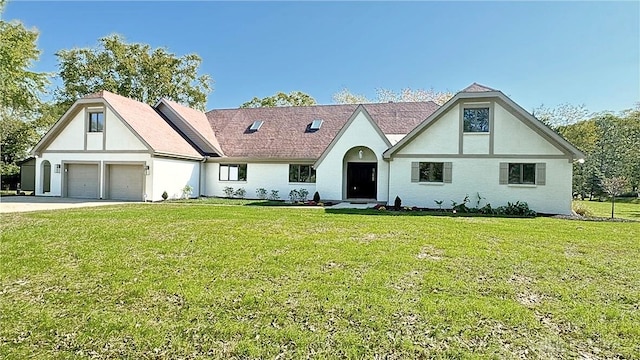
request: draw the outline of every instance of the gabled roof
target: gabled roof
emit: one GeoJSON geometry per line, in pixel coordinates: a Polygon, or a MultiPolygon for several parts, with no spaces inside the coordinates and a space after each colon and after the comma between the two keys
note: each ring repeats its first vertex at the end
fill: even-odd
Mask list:
{"type": "Polygon", "coordinates": [[[88,95],[77,101],[72,106],[40,141],[34,148],[33,153],[38,153],[63,130],[67,123],[73,118],[73,114],[84,105],[90,104],[103,103],[125,124],[152,153],[192,158],[201,158],[202,156],[159,115],[154,108],[147,104],[106,91],[103,91],[88,95]]]}
{"type": "Polygon", "coordinates": [[[371,116],[363,105],[359,105],[354,111],[346,123],[345,123],[340,131],[326,148],[323,152],[319,158],[313,165],[314,168],[317,168],[322,162],[326,156],[330,153],[334,146],[340,139],[361,112],[365,118],[371,125],[378,134],[382,140],[386,143],[386,146],[391,147],[391,144],[389,140],[382,131],[378,124],[373,120],[371,116]]]}
{"type": "Polygon", "coordinates": [[[584,158],[584,154],[573,145],[541,122],[500,91],[496,90],[479,90],[482,89],[491,89],[478,84],[474,83],[458,93],[434,112],[420,124],[391,148],[384,152],[383,157],[389,160],[393,155],[439,119],[439,118],[462,100],[471,99],[495,99],[503,105],[512,110],[518,115],[518,118],[552,144],[569,156],[575,159],[579,159],[584,158]],[[469,91],[467,89],[476,89],[469,91]]]}
{"type": "MultiPolygon", "coordinates": [[[[304,159],[315,160],[319,158],[346,123],[359,105],[353,104],[344,105],[323,105],[294,107],[252,108],[213,110],[205,113],[219,141],[225,156],[232,157],[304,159]],[[247,131],[255,120],[261,120],[265,122],[258,131],[253,132],[247,131]],[[317,119],[323,120],[323,126],[316,131],[309,131],[310,124],[317,119]]],[[[410,102],[408,103],[379,103],[362,105],[376,124],[384,134],[406,134],[436,110],[439,106],[432,102],[410,102]]]]}
{"type": "MultiPolygon", "coordinates": [[[[213,130],[210,125],[205,114],[197,110],[188,107],[168,99],[163,98],[158,102],[165,104],[177,114],[183,122],[192,128],[192,133],[200,137],[202,141],[207,148],[203,149],[206,152],[214,152],[221,156],[223,155],[218,141],[213,130]]],[[[157,109],[159,104],[155,106],[157,109]]]]}

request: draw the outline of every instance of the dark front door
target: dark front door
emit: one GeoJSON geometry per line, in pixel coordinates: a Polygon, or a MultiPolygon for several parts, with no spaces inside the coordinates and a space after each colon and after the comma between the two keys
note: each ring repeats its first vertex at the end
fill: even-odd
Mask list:
{"type": "Polygon", "coordinates": [[[375,199],[377,194],[377,163],[355,163],[351,162],[347,164],[347,198],[375,199]]]}

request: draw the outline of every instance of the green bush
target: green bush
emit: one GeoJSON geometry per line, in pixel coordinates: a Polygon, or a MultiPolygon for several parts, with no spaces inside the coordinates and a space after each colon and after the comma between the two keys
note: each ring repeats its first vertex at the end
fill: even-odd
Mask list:
{"type": "Polygon", "coordinates": [[[500,215],[528,216],[535,216],[538,214],[529,208],[527,203],[525,202],[516,201],[515,203],[508,202],[506,206],[502,206],[495,209],[495,214],[500,215]]]}
{"type": "Polygon", "coordinates": [[[167,191],[164,191],[161,196],[163,200],[167,200],[168,199],[168,195],[167,191]]]}

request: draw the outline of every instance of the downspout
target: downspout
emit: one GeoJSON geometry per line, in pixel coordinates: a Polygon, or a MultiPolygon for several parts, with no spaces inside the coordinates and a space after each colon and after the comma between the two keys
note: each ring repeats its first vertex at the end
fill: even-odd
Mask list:
{"type": "Polygon", "coordinates": [[[388,168],[387,187],[387,207],[390,203],[390,198],[391,196],[390,191],[391,177],[390,179],[391,167],[391,163],[392,159],[390,157],[387,161],[383,156],[383,160],[388,162],[388,168]]]}
{"type": "Polygon", "coordinates": [[[198,185],[199,185],[198,191],[199,197],[204,196],[202,195],[206,196],[206,170],[204,164],[208,161],[209,157],[205,155],[201,161],[200,162],[200,177],[198,185]]]}

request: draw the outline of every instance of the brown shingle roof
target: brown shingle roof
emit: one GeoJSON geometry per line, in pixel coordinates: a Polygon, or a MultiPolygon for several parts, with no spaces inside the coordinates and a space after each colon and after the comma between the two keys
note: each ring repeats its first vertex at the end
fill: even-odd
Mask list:
{"type": "Polygon", "coordinates": [[[162,99],[199,133],[215,149],[220,149],[220,145],[212,128],[210,125],[206,115],[202,112],[185,106],[176,102],[166,99],[162,99]]]}
{"type": "Polygon", "coordinates": [[[496,90],[491,88],[474,82],[470,85],[464,89],[459,92],[483,92],[498,91],[496,90]]]}
{"type": "MultiPolygon", "coordinates": [[[[325,105],[297,107],[256,108],[215,110],[205,113],[226,156],[233,157],[278,158],[317,159],[341,129],[358,106],[354,104],[345,105],[325,105]],[[322,128],[314,132],[307,130],[314,119],[323,119],[322,128]],[[247,131],[255,120],[265,121],[262,127],[256,132],[247,131]]],[[[410,103],[383,103],[363,105],[377,124],[385,134],[406,134],[437,109],[438,105],[432,102],[412,102],[410,103]]]]}
{"type": "Polygon", "coordinates": [[[154,108],[147,104],[106,91],[101,92],[85,96],[84,98],[103,98],[138,135],[156,152],[192,157],[201,157],[199,153],[183,138],[158,114],[154,108]]]}

